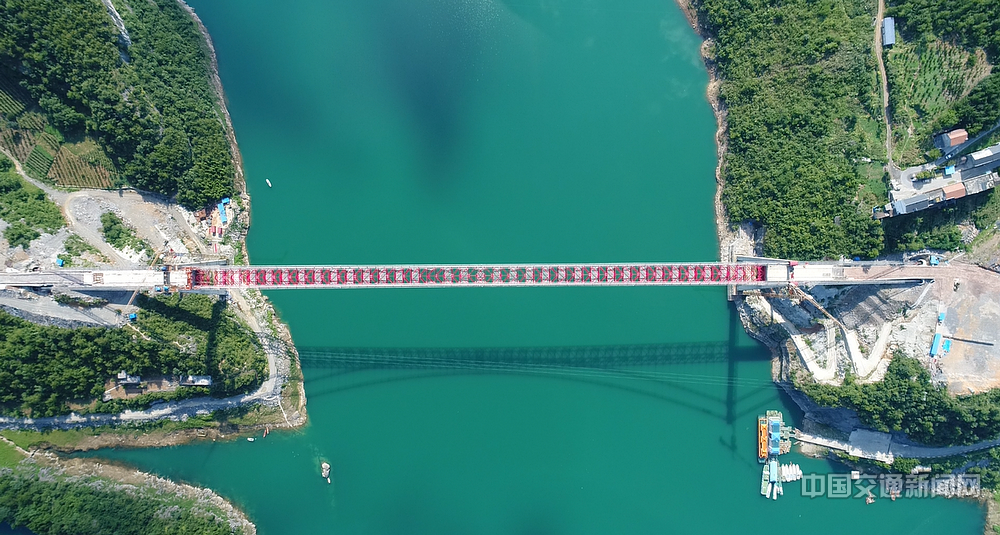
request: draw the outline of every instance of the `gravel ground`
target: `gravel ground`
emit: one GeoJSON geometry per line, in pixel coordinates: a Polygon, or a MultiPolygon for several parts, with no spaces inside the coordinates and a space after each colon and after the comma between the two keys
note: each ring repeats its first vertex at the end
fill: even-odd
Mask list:
{"type": "Polygon", "coordinates": [[[0,308],[16,316],[37,323],[72,328],[83,326],[114,326],[120,324],[120,318],[112,309],[105,307],[86,308],[72,307],[58,304],[51,298],[39,296],[31,292],[23,292],[15,290],[0,290],[0,308]]]}
{"type": "MultiPolygon", "coordinates": [[[[192,225],[193,215],[161,196],[130,191],[102,191],[88,190],[68,194],[64,200],[67,213],[74,229],[78,230],[89,242],[104,241],[96,229],[100,227],[100,216],[107,211],[113,212],[156,250],[168,253],[166,260],[171,263],[185,263],[203,260],[207,250],[192,225]]],[[[119,261],[133,268],[148,264],[149,258],[142,258],[131,251],[116,251],[119,261]]]]}
{"type": "MultiPolygon", "coordinates": [[[[966,394],[1000,387],[1000,293],[1000,274],[970,264],[953,263],[942,267],[933,283],[901,286],[814,287],[807,290],[839,321],[858,334],[860,345],[866,353],[884,346],[883,361],[867,380],[879,380],[888,366],[888,360],[896,351],[920,359],[931,372],[933,378],[956,394],[966,394]],[[951,341],[951,352],[932,358],[929,353],[936,333],[951,341]],[[943,323],[938,320],[941,311],[946,313],[943,323]],[[881,335],[884,339],[881,345],[877,343],[881,335]]],[[[771,297],[769,301],[782,315],[806,333],[805,337],[817,361],[835,358],[841,375],[850,364],[842,341],[830,339],[831,330],[809,326],[826,320],[818,310],[790,299],[771,297]]]]}
{"type": "MultiPolygon", "coordinates": [[[[983,269],[970,268],[956,278],[960,281],[956,290],[953,280],[940,281],[938,301],[945,310],[945,319],[940,326],[940,331],[944,336],[952,339],[951,349],[949,353],[938,359],[937,366],[941,373],[941,379],[947,382],[949,391],[958,394],[977,392],[1000,387],[1000,334],[997,329],[1000,324],[1000,275],[983,269]]],[[[931,319],[936,322],[937,316],[931,319]]]]}

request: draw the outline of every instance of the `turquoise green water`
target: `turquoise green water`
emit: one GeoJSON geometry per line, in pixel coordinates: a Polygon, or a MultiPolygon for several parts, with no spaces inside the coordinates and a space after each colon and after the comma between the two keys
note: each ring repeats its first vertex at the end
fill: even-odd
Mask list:
{"type": "MultiPolygon", "coordinates": [[[[703,94],[707,77],[697,55],[699,43],[672,2],[414,0],[354,2],[304,1],[278,8],[272,2],[192,1],[213,36],[254,202],[249,248],[254,264],[712,260],[717,249],[713,222],[714,120],[703,94]]],[[[294,533],[707,533],[762,532],[770,515],[788,532],[841,533],[854,521],[866,531],[981,533],[981,513],[975,504],[941,500],[864,501],[802,498],[795,483],[776,504],[761,499],[755,439],[756,414],[772,407],[798,418],[769,381],[769,356],[735,324],[722,289],[512,288],[274,292],[270,295],[300,346],[350,348],[469,348],[659,344],[664,357],[658,365],[638,369],[550,370],[347,371],[318,365],[305,369],[311,423],[302,432],[270,434],[266,440],[203,444],[155,450],[100,452],[170,477],[211,487],[246,509],[264,534],[294,533]],[[333,464],[333,485],[317,476],[323,459],[333,464]]],[[[843,470],[827,463],[789,455],[807,471],[843,470]]]]}

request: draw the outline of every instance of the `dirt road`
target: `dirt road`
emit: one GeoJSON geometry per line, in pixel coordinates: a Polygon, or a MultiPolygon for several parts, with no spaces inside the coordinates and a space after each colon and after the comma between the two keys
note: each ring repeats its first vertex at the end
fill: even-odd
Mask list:
{"type": "Polygon", "coordinates": [[[878,8],[875,20],[874,39],[874,46],[878,64],[879,70],[883,109],[884,123],[886,134],[887,168],[891,169],[895,168],[892,157],[892,136],[889,105],[889,96],[887,78],[883,55],[882,32],[882,27],[884,18],[885,0],[879,0],[878,4],[878,8]]]}

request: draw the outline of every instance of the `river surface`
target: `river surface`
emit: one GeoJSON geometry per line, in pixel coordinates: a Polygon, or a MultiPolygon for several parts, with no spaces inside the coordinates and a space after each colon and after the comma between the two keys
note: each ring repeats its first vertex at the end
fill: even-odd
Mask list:
{"type": "MultiPolygon", "coordinates": [[[[262,533],[443,534],[759,533],[842,533],[855,527],[869,533],[982,533],[982,510],[974,503],[936,499],[879,500],[804,498],[795,482],[775,504],[760,497],[755,431],[757,414],[781,408],[793,424],[800,416],[771,383],[768,353],[743,333],[720,288],[496,288],[488,289],[380,289],[273,292],[269,294],[299,345],[360,364],[348,370],[316,359],[305,368],[310,424],[301,431],[273,433],[263,440],[200,444],[162,449],[98,452],[168,477],[211,487],[247,511],[262,533]],[[414,348],[463,348],[454,369],[365,369],[365,364],[420,359],[414,348]],[[594,358],[587,367],[564,366],[541,347],[574,347],[569,356],[594,358]],[[622,354],[647,354],[642,366],[621,365],[622,354]],[[333,464],[333,484],[319,477],[319,462],[333,464]],[[487,348],[518,348],[512,357],[487,348]]],[[[249,254],[257,264],[694,261],[717,259],[713,214],[715,121],[704,95],[708,77],[698,57],[699,42],[672,1],[630,0],[400,0],[267,2],[240,0],[191,1],[212,34],[254,202],[249,254]]],[[[843,472],[845,468],[791,454],[783,462],[800,462],[806,472],[843,472]]]]}

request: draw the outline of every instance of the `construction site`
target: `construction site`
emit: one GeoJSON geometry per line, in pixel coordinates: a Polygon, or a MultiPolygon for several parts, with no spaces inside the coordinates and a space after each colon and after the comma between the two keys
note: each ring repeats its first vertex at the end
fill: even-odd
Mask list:
{"type": "Polygon", "coordinates": [[[1000,273],[956,260],[939,260],[934,277],[925,281],[878,285],[805,285],[766,290],[749,290],[741,306],[748,328],[787,356],[775,370],[775,380],[787,380],[794,369],[803,368],[819,383],[840,384],[848,372],[864,383],[880,380],[893,356],[898,353],[921,360],[937,382],[956,395],[981,392],[1000,386],[1000,349],[995,326],[1000,322],[1000,273]]]}

